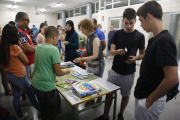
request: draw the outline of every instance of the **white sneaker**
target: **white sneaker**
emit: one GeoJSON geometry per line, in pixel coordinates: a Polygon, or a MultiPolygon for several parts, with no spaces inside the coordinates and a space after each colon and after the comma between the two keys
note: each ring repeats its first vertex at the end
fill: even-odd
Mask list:
{"type": "Polygon", "coordinates": [[[22,118],[18,118],[17,120],[26,120],[28,116],[28,115],[27,111],[26,113],[24,113],[22,118]]]}
{"type": "Polygon", "coordinates": [[[21,106],[30,106],[31,105],[28,98],[24,101],[22,99],[21,102],[21,106]]]}

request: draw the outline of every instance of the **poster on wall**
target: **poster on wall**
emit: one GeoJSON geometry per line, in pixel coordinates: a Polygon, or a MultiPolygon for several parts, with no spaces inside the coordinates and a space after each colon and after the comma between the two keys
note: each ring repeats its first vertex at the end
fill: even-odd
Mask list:
{"type": "Polygon", "coordinates": [[[104,16],[102,16],[102,21],[104,21],[104,16]]]}

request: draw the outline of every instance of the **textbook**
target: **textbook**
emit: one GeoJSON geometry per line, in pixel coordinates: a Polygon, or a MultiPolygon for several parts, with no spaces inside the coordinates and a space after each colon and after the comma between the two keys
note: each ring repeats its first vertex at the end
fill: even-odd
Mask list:
{"type": "Polygon", "coordinates": [[[70,61],[66,62],[62,62],[61,65],[62,70],[63,68],[67,68],[74,67],[75,64],[70,61]]]}
{"type": "Polygon", "coordinates": [[[84,83],[74,84],[72,85],[73,87],[72,91],[78,95],[80,97],[84,97],[88,96],[98,93],[102,92],[101,91],[101,87],[100,87],[93,82],[88,82],[84,83]]]}
{"type": "Polygon", "coordinates": [[[72,84],[77,84],[81,82],[80,80],[76,80],[72,78],[68,78],[68,79],[60,83],[57,83],[56,86],[62,87],[66,89],[71,89],[72,88],[72,84]]]}
{"type": "Polygon", "coordinates": [[[79,79],[84,79],[89,77],[95,74],[91,73],[85,74],[80,74],[79,72],[75,72],[71,74],[73,76],[78,78],[79,79]]]}

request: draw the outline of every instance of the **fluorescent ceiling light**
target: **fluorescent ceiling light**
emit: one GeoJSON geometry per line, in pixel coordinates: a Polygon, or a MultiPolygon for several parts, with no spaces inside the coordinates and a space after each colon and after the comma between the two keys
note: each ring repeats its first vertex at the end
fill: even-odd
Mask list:
{"type": "Polygon", "coordinates": [[[14,3],[18,2],[16,1],[18,0],[14,0],[14,3]]]}
{"type": "Polygon", "coordinates": [[[55,7],[59,6],[60,4],[61,3],[56,3],[58,4],[55,4],[51,6],[52,8],[55,7]]]}
{"type": "Polygon", "coordinates": [[[42,9],[42,10],[39,11],[42,12],[46,11],[46,9],[42,9]]]}
{"type": "Polygon", "coordinates": [[[12,4],[11,9],[14,9],[14,5],[13,6],[12,4]]]}

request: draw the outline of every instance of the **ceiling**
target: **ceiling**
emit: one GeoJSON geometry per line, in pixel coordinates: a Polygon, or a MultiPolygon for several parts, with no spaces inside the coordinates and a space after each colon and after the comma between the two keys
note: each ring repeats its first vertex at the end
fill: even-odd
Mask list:
{"type": "Polygon", "coordinates": [[[69,9],[84,5],[89,2],[100,1],[98,0],[15,0],[17,1],[15,4],[14,1],[14,0],[0,0],[0,10],[12,10],[11,7],[14,3],[14,9],[14,11],[28,11],[35,12],[36,10],[35,5],[37,5],[37,10],[38,12],[43,9],[46,9],[46,12],[55,13],[59,13],[60,11],[69,9]],[[51,6],[57,3],[61,3],[57,6],[52,8],[51,6]]]}

